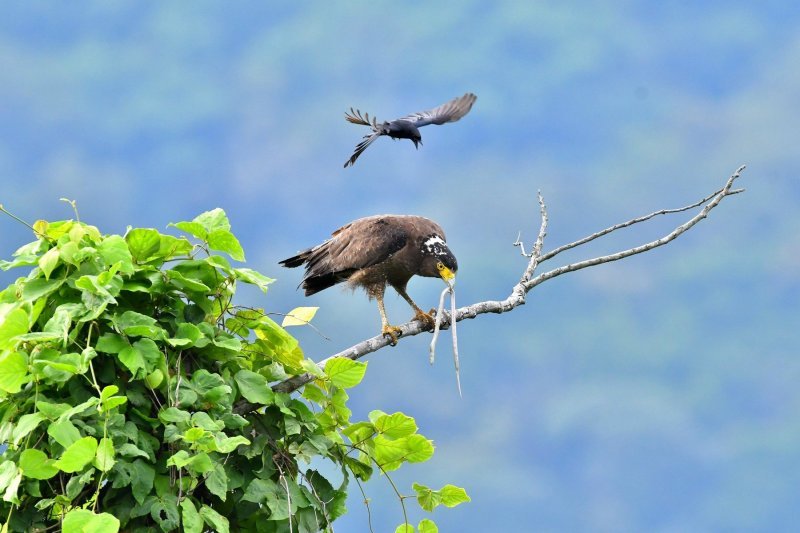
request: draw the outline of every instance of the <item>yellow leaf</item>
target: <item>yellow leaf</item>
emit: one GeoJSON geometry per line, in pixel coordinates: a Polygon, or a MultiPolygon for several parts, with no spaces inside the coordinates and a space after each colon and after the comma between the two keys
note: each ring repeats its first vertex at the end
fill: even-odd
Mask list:
{"type": "Polygon", "coordinates": [[[315,315],[319,307],[297,307],[288,313],[284,318],[281,327],[305,325],[309,323],[315,315]]]}

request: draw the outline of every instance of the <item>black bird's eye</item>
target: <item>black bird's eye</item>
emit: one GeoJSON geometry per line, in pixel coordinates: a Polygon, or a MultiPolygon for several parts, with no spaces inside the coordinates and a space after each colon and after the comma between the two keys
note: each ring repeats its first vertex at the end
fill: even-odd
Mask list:
{"type": "Polygon", "coordinates": [[[444,269],[444,264],[440,261],[438,261],[436,266],[438,270],[440,270],[444,269]]]}

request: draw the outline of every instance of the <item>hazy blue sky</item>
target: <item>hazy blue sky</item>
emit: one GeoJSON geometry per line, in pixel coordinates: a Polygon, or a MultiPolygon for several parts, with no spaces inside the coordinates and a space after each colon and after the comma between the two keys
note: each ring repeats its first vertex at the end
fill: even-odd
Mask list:
{"type": "MultiPolygon", "coordinates": [[[[364,295],[333,289],[306,300],[295,288],[302,273],[280,270],[276,261],[320,241],[341,224],[364,215],[386,212],[425,214],[441,223],[459,260],[458,303],[505,298],[525,265],[512,243],[520,230],[531,241],[538,227],[535,191],[542,190],[550,211],[549,249],[635,215],[690,203],[718,188],[738,165],[749,164],[740,185],[749,191],[726,202],[683,238],[653,253],[560,278],[536,288],[524,309],[461,324],[463,399],[459,399],[445,345],[434,368],[427,365],[427,335],[371,356],[365,383],[351,394],[357,418],[376,408],[410,413],[438,447],[432,463],[399,471],[394,480],[409,493],[412,480],[435,486],[450,482],[467,488],[473,503],[434,514],[442,531],[581,531],[794,530],[800,516],[800,320],[800,150],[800,12],[791,2],[511,2],[188,3],[98,2],[6,4],[0,19],[0,203],[28,221],[71,217],[60,196],[77,200],[82,218],[111,234],[131,225],[160,228],[217,206],[226,209],[252,266],[279,279],[265,299],[255,292],[242,295],[247,302],[281,313],[301,304],[320,305],[316,323],[329,342],[308,329],[296,332],[309,356],[319,360],[379,331],[378,313],[364,295]],[[457,124],[423,129],[424,147],[380,138],[351,169],[341,168],[364,131],[342,119],[351,105],[386,119],[432,107],[467,91],[479,95],[473,111],[457,124]]],[[[572,260],[627,247],[662,235],[684,219],[679,216],[626,232],[565,259],[572,260]]],[[[403,516],[384,479],[367,484],[376,531],[393,531],[403,516]]],[[[32,235],[8,217],[0,222],[0,255],[6,258],[32,235]]],[[[336,531],[365,531],[366,516],[357,491],[336,531]]],[[[433,306],[442,284],[418,279],[409,290],[423,307],[433,306]]],[[[389,316],[398,323],[411,315],[403,300],[389,297],[389,316]]],[[[5,283],[21,273],[1,273],[5,283]]]]}

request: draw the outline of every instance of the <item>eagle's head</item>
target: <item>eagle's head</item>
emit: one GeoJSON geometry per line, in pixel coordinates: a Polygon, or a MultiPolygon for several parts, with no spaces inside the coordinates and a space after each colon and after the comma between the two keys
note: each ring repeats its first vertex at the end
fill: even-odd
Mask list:
{"type": "Polygon", "coordinates": [[[440,277],[451,287],[455,282],[455,276],[458,269],[457,260],[447,245],[443,237],[433,234],[428,236],[422,241],[421,248],[421,253],[423,258],[421,268],[420,275],[428,277],[440,277]]]}

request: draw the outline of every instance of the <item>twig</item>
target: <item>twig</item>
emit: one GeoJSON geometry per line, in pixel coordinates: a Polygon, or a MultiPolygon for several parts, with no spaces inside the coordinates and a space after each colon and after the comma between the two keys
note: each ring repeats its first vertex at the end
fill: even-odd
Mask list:
{"type": "Polygon", "coordinates": [[[520,230],[516,239],[512,245],[516,247],[520,247],[520,252],[522,256],[526,257],[530,257],[532,256],[532,252],[529,254],[525,252],[524,244],[521,240],[521,232],[520,230]]]}
{"type": "MultiPolygon", "coordinates": [[[[642,245],[615,253],[590,259],[556,268],[538,276],[530,281],[523,284],[526,292],[545,281],[559,275],[603,263],[615,261],[648,251],[666,244],[672,241],[708,216],[709,212],[721,202],[724,197],[742,192],[743,189],[732,190],[731,188],[736,179],[739,178],[745,167],[743,164],[729,179],[724,187],[713,196],[710,202],[706,204],[700,212],[665,236],[661,238],[642,245]]],[[[634,219],[626,225],[632,225],[638,219],[634,219]]]]}
{"type": "Polygon", "coordinates": [[[298,317],[290,313],[270,312],[266,312],[262,309],[246,306],[237,305],[230,308],[235,310],[242,309],[259,313],[263,316],[273,316],[292,317],[303,322],[307,326],[311,328],[321,337],[327,341],[332,340],[325,335],[313,324],[309,321],[298,317]]]}
{"type": "Polygon", "coordinates": [[[366,455],[372,462],[379,469],[390,485],[392,489],[400,501],[405,525],[408,526],[409,524],[407,512],[405,504],[405,499],[409,498],[409,497],[402,495],[389,474],[384,468],[383,464],[379,463],[368,451],[353,445],[353,448],[366,455]]]}
{"type": "MultiPolygon", "coordinates": [[[[692,204],[680,208],[670,209],[664,209],[617,224],[583,238],[568,244],[564,245],[544,254],[540,259],[540,263],[552,258],[564,251],[574,248],[606,235],[614,231],[628,227],[638,223],[646,221],[660,215],[671,214],[683,212],[701,205],[723,192],[725,189],[723,188],[700,200],[692,204]]],[[[737,189],[729,192],[728,194],[736,194],[744,191],[744,189],[737,189]]],[[[737,174],[744,170],[744,165],[737,170],[737,174]]]]}
{"type": "Polygon", "coordinates": [[[32,230],[39,238],[46,238],[46,235],[38,231],[30,224],[20,218],[9,211],[0,203],[0,212],[1,212],[9,216],[18,222],[32,230]]]}
{"type": "Polygon", "coordinates": [[[69,204],[72,208],[76,218],[76,222],[80,222],[80,219],[79,214],[77,208],[77,203],[75,200],[71,200],[67,198],[61,198],[59,200],[69,204]]]}
{"type": "Polygon", "coordinates": [[[541,260],[542,249],[544,244],[544,239],[546,235],[548,223],[548,217],[545,203],[541,191],[538,191],[538,200],[540,207],[540,213],[541,221],[539,233],[533,247],[528,265],[520,281],[524,282],[530,279],[541,260]]]}
{"type": "Polygon", "coordinates": [[[283,472],[283,470],[279,464],[275,461],[275,465],[280,473],[279,478],[283,483],[284,487],[286,491],[287,498],[288,520],[289,531],[292,531],[292,520],[293,514],[291,509],[292,505],[290,490],[289,488],[287,479],[283,472]]]}
{"type": "MultiPolygon", "coordinates": [[[[503,300],[484,301],[460,308],[441,326],[446,330],[450,322],[471,319],[486,313],[503,313],[525,304],[527,293],[536,286],[548,280],[564,274],[592,266],[615,261],[654,249],[670,242],[680,236],[702,220],[726,197],[743,192],[744,189],[732,189],[733,184],[741,175],[746,166],[741,166],[728,179],[724,187],[700,201],[682,208],[659,211],[621,223],[544,254],[541,251],[547,227],[547,217],[543,199],[540,195],[540,208],[542,216],[540,231],[528,264],[520,282],[514,286],[510,295],[503,300]],[[645,244],[615,253],[565,265],[532,277],[537,265],[565,250],[575,247],[625,227],[648,220],[659,215],[686,211],[704,205],[697,214],[663,237],[645,244]]],[[[358,343],[319,362],[318,367],[324,368],[326,361],[336,357],[346,357],[354,360],[381,349],[389,345],[389,340],[381,334],[358,343]]],[[[272,386],[273,390],[279,392],[292,392],[314,379],[313,375],[306,373],[280,382],[272,386]]],[[[399,326],[402,338],[418,335],[428,329],[423,323],[414,320],[399,326]]],[[[234,411],[240,414],[260,407],[243,401],[235,406],[234,411]]]]}
{"type": "Polygon", "coordinates": [[[354,475],[353,478],[356,482],[361,493],[363,498],[363,502],[366,507],[368,521],[368,525],[370,533],[374,533],[371,520],[371,512],[369,503],[369,499],[364,491],[363,486],[358,477],[354,475]]]}

